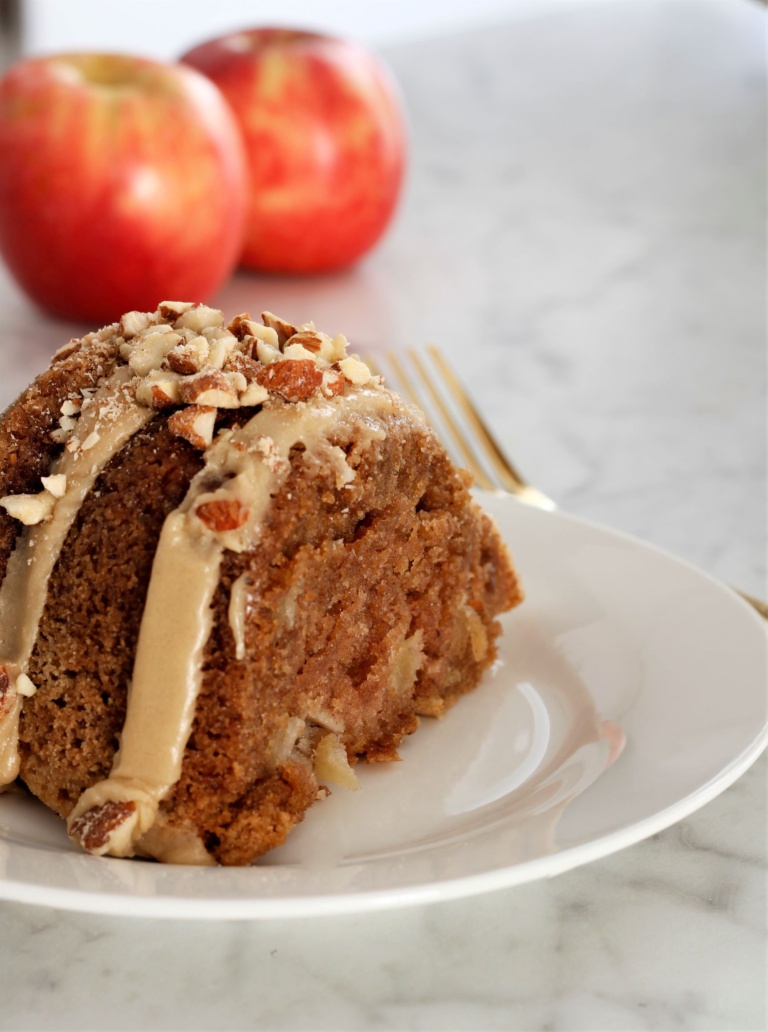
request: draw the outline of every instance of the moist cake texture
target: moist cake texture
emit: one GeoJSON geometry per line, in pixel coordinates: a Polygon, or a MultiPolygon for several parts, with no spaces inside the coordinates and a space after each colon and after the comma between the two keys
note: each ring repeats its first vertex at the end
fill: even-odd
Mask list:
{"type": "Polygon", "coordinates": [[[201,305],[166,301],[153,313],[127,313],[121,321],[69,344],[0,421],[0,784],[19,779],[67,822],[72,839],[93,854],[153,856],[166,862],[248,864],[280,843],[330,783],[355,788],[354,763],[396,760],[399,742],[426,716],[438,716],[476,684],[496,655],[497,617],[522,599],[513,566],[493,524],[470,498],[468,474],[455,469],[421,415],[389,390],[347,348],[346,341],[264,314],[260,324],[244,313],[225,325],[222,313],[201,305]]]}

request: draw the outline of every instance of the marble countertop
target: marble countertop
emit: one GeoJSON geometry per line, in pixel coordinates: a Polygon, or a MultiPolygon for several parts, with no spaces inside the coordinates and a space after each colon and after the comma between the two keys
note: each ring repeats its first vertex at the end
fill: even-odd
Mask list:
{"type": "MultiPolygon", "coordinates": [[[[633,2],[571,5],[493,27],[392,48],[386,54],[403,88],[412,131],[411,177],[396,225],[378,251],[351,273],[302,282],[238,275],[216,301],[227,311],[266,308],[345,332],[361,351],[436,340],[465,372],[494,429],[529,477],[570,511],[658,544],[746,591],[765,596],[766,460],[765,54],[763,8],[749,0],[633,2]]],[[[116,918],[0,902],[0,1029],[559,1029],[758,1030],[766,1027],[766,760],[764,756],[742,778],[699,812],[637,846],[554,878],[469,899],[380,913],[306,920],[204,923],[116,918]]],[[[77,328],[33,311],[0,269],[0,394],[6,403],[77,328]]]]}

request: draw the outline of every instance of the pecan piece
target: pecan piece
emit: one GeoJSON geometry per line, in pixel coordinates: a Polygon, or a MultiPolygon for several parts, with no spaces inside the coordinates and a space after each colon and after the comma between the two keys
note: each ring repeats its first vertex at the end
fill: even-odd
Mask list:
{"type": "Polygon", "coordinates": [[[136,812],[136,804],[132,801],[114,801],[110,800],[85,812],[70,825],[69,833],[87,852],[94,853],[105,850],[108,846],[111,833],[136,812]]]}
{"type": "Polygon", "coordinates": [[[261,370],[256,377],[256,382],[290,401],[305,401],[314,394],[322,383],[323,377],[322,373],[313,360],[305,359],[275,361],[261,370]]]}
{"type": "Polygon", "coordinates": [[[195,510],[197,516],[211,531],[218,532],[236,530],[245,524],[250,512],[249,507],[245,505],[236,498],[216,499],[201,504],[195,510]]]}

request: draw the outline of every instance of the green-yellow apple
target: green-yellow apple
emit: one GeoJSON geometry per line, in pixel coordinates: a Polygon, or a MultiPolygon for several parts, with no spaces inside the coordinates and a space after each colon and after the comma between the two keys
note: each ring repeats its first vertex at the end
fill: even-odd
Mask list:
{"type": "Polygon", "coordinates": [[[242,242],[246,193],[245,157],[239,130],[228,106],[212,82],[190,68],[119,55],[84,53],[26,59],[13,66],[0,82],[0,251],[19,284],[35,302],[53,313],[74,319],[111,321],[130,309],[153,310],[163,298],[205,300],[229,276],[238,260],[242,242]]]}
{"type": "Polygon", "coordinates": [[[249,196],[242,264],[253,269],[277,272],[318,272],[348,265],[366,253],[378,240],[392,217],[403,179],[406,133],[397,91],[386,69],[370,51],[351,42],[305,31],[274,29],[256,29],[223,36],[198,46],[184,55],[182,61],[207,75],[226,97],[239,121],[247,151],[249,171],[249,196]]]}

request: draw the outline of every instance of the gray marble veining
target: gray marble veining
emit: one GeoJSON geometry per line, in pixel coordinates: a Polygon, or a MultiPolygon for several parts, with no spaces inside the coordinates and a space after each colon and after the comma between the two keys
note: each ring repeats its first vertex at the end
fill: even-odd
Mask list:
{"type": "MultiPolygon", "coordinates": [[[[382,246],[355,271],[303,283],[239,275],[218,298],[226,310],[267,308],[347,333],[361,351],[436,340],[463,372],[493,426],[528,476],[571,511],[642,537],[749,591],[765,595],[766,449],[765,51],[763,10],[748,0],[627,0],[621,4],[573,4],[560,14],[393,48],[387,55],[402,86],[412,126],[411,178],[398,221],[382,246]]],[[[759,1030],[766,1026],[766,762],[765,757],[723,795],[678,825],[624,852],[554,879],[473,899],[387,913],[302,921],[196,924],[107,918],[0,903],[0,1029],[550,1029],[759,1030]]],[[[0,393],[9,400],[76,328],[39,316],[0,272],[0,393]]]]}

